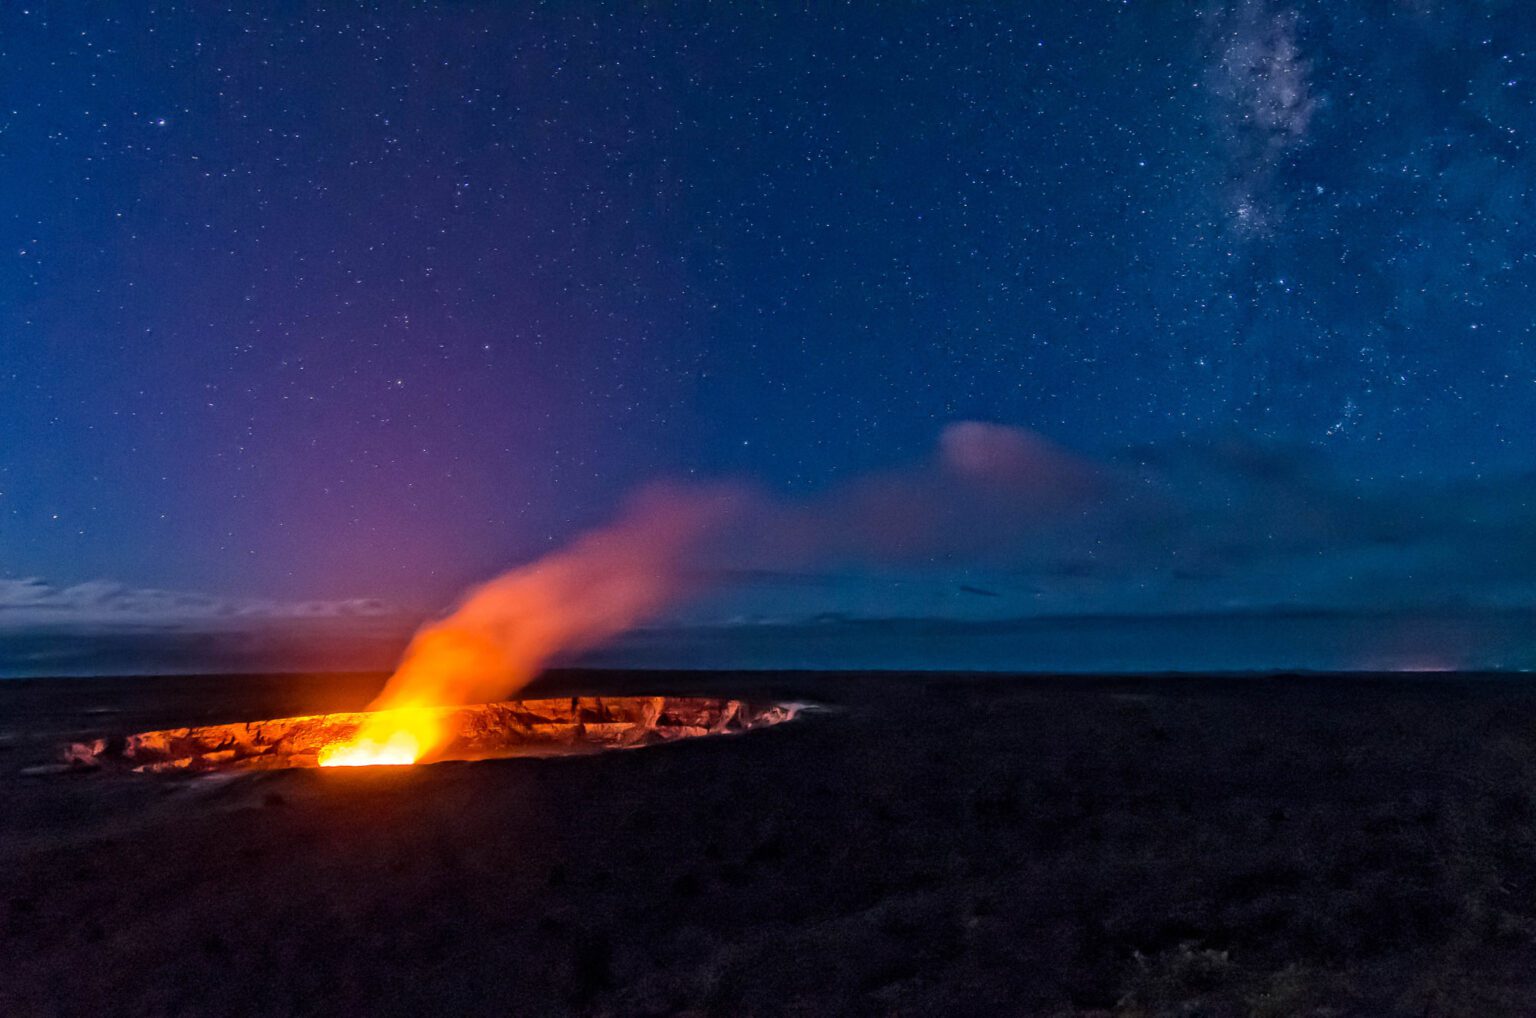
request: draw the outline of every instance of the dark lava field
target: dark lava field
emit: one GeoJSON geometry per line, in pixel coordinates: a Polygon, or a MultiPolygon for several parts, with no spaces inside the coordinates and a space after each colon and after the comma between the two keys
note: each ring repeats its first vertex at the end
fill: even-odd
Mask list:
{"type": "Polygon", "coordinates": [[[1511,677],[1090,678],[899,674],[561,672],[538,682],[527,695],[688,694],[813,701],[827,708],[766,730],[585,756],[193,777],[51,771],[62,744],[86,737],[360,708],[380,675],[0,681],[0,1013],[7,1015],[485,1014],[682,1015],[1519,1015],[1536,1013],[1536,683],[1511,677]]]}

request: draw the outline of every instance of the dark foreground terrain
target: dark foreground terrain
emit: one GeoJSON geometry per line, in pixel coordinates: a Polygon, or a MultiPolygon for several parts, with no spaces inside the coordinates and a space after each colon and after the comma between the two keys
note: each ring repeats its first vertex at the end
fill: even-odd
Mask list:
{"type": "Polygon", "coordinates": [[[293,771],[215,778],[19,774],[70,738],[178,724],[222,722],[361,706],[378,677],[0,682],[0,1015],[712,1014],[1536,1015],[1536,684],[1517,679],[1046,679],[917,675],[568,674],[544,680],[535,692],[719,693],[818,700],[837,710],[765,731],[594,756],[351,771],[293,771]]]}

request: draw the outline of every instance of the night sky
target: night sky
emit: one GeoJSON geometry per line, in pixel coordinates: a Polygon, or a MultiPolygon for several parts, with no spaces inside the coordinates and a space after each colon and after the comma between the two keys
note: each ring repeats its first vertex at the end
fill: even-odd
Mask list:
{"type": "Polygon", "coordinates": [[[1138,613],[1297,609],[1507,611],[1536,606],[1536,12],[1514,2],[1102,3],[779,8],[471,3],[365,6],[21,3],[0,10],[0,592],[13,632],[74,619],[176,620],[201,613],[324,614],[342,598],[427,612],[466,584],[541,553],[607,517],[624,494],[655,478],[747,477],[789,501],[927,457],[945,425],[971,419],[1024,428],[1111,478],[1109,495],[1007,562],[946,561],[934,595],[876,565],[749,591],[729,611],[776,618],[1138,613]]]}

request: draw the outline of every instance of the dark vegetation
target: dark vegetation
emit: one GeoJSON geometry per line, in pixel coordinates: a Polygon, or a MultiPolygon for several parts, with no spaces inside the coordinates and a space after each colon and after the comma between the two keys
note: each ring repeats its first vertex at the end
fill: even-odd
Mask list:
{"type": "Polygon", "coordinates": [[[0,1014],[712,1014],[1519,1015],[1536,1013],[1536,685],[1514,678],[1064,679],[880,675],[665,675],[555,675],[538,692],[718,692],[818,700],[837,709],[775,730],[592,757],[451,764],[405,771],[265,773],[223,780],[17,774],[66,736],[357,706],[375,680],[207,679],[0,683],[0,769],[0,1014]]]}

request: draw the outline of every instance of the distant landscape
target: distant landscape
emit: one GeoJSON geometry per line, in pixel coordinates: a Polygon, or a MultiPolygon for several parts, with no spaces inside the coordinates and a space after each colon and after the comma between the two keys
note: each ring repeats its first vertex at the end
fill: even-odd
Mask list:
{"type": "MultiPolygon", "coordinates": [[[[907,669],[1089,673],[1371,672],[1384,670],[1514,672],[1536,670],[1536,610],[1464,611],[1358,614],[1333,611],[1284,611],[1172,616],[1090,616],[1007,619],[884,618],[830,615],[800,622],[768,621],[641,627],[600,648],[555,659],[562,665],[613,668],[907,669]]],[[[292,621],[106,627],[42,626],[15,629],[0,639],[0,678],[83,675],[290,672],[388,669],[398,658],[414,630],[415,618],[388,614],[377,618],[292,621]]]]}

